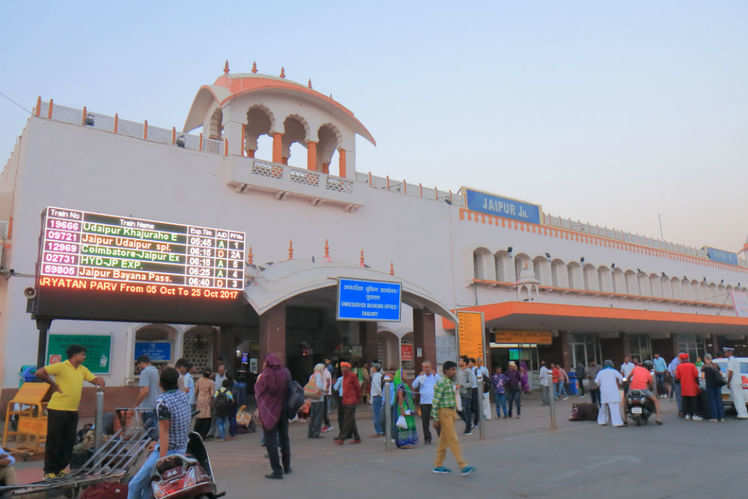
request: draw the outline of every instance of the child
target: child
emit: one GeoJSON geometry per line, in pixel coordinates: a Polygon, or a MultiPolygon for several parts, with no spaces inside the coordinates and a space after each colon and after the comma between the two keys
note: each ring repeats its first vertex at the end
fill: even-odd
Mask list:
{"type": "Polygon", "coordinates": [[[224,441],[227,437],[226,433],[230,426],[229,419],[233,411],[234,399],[230,389],[231,385],[231,379],[223,379],[222,386],[217,389],[214,395],[214,401],[216,424],[218,432],[218,436],[217,440],[224,441]]]}

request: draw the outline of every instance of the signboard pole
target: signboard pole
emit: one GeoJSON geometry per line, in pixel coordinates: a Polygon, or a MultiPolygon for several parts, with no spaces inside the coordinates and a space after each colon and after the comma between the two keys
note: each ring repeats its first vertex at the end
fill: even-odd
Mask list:
{"type": "Polygon", "coordinates": [[[549,429],[554,432],[557,428],[556,420],[555,401],[555,394],[553,389],[553,385],[550,372],[546,376],[547,381],[548,385],[549,397],[549,402],[550,418],[549,429]]]}
{"type": "Polygon", "coordinates": [[[386,374],[385,378],[384,389],[384,398],[385,442],[385,449],[389,450],[391,447],[392,434],[391,430],[392,426],[392,407],[391,392],[392,382],[390,377],[386,374]]]}
{"type": "Polygon", "coordinates": [[[37,358],[37,367],[42,368],[46,363],[46,352],[48,332],[51,325],[52,319],[42,318],[37,318],[36,322],[39,332],[37,358]]]}

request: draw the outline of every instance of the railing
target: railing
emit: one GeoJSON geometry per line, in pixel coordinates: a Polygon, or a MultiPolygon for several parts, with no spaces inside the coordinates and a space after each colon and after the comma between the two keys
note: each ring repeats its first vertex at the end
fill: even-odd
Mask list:
{"type": "Polygon", "coordinates": [[[375,175],[356,172],[356,182],[366,184],[373,189],[387,190],[394,193],[398,193],[404,196],[423,199],[425,200],[442,201],[462,206],[463,202],[461,197],[451,191],[443,191],[436,188],[427,187],[416,183],[409,183],[405,180],[395,180],[388,177],[380,177],[375,175]]]}
{"type": "Polygon", "coordinates": [[[551,226],[608,238],[620,241],[683,254],[695,257],[707,258],[707,253],[703,250],[690,247],[621,231],[593,225],[560,217],[555,217],[544,213],[545,224],[551,226]]]}
{"type": "Polygon", "coordinates": [[[145,121],[139,122],[122,119],[117,116],[111,116],[85,109],[77,109],[59,105],[49,101],[41,101],[35,113],[38,117],[65,123],[73,124],[152,142],[169,145],[171,144],[189,150],[207,152],[213,154],[225,154],[224,140],[208,139],[201,135],[192,135],[178,132],[175,128],[167,129],[152,126],[145,121]]]}
{"type": "Polygon", "coordinates": [[[323,189],[327,191],[343,193],[349,194],[353,192],[353,181],[339,177],[335,177],[322,173],[298,168],[282,164],[256,159],[249,159],[251,164],[249,170],[251,174],[281,181],[285,181],[299,185],[323,189]]]}

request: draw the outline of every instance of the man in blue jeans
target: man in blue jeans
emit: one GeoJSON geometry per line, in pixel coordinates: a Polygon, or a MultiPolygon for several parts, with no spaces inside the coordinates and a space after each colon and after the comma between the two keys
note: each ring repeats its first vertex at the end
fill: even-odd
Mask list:
{"type": "Polygon", "coordinates": [[[383,408],[382,375],[379,364],[375,363],[371,366],[370,391],[370,396],[372,401],[373,419],[375,434],[370,436],[373,438],[381,437],[385,435],[382,410],[383,408]]]}
{"type": "Polygon", "coordinates": [[[156,399],[156,412],[158,419],[158,427],[159,433],[158,444],[152,442],[152,451],[140,469],[128,484],[128,499],[149,499],[153,498],[151,479],[156,463],[160,457],[175,454],[185,454],[189,436],[191,416],[190,400],[187,393],[178,389],[179,373],[173,367],[165,367],[160,374],[160,383],[163,393],[156,399]]]}
{"type": "Polygon", "coordinates": [[[473,421],[472,404],[472,386],[477,384],[473,372],[469,367],[469,358],[464,356],[459,358],[459,368],[456,377],[456,384],[460,394],[462,405],[462,417],[465,423],[464,435],[472,435],[472,425],[473,421]]]}
{"type": "Polygon", "coordinates": [[[152,439],[158,439],[157,422],[157,417],[155,411],[155,404],[157,397],[161,394],[160,383],[160,375],[157,368],[151,364],[150,358],[146,355],[142,355],[137,359],[136,364],[139,370],[139,385],[140,389],[135,403],[136,409],[142,419],[143,426],[150,430],[152,439]]]}

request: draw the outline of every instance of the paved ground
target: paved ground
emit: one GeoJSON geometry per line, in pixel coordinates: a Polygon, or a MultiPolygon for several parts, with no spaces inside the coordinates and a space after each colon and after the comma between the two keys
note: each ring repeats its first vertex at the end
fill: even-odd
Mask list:
{"type": "MultiPolygon", "coordinates": [[[[574,398],[559,403],[559,430],[548,432],[548,411],[536,400],[525,401],[522,419],[486,421],[486,440],[480,441],[477,433],[462,440],[465,457],[479,469],[472,477],[464,478],[458,475],[436,476],[431,473],[435,448],[421,445],[414,449],[385,451],[383,439],[365,438],[362,445],[336,446],[333,441],[336,432],[329,433],[321,440],[307,440],[305,423],[291,426],[293,473],[280,482],[264,479],[269,467],[257,434],[242,435],[230,442],[208,442],[219,485],[230,498],[269,498],[310,497],[332,494],[336,497],[390,499],[420,497],[575,498],[591,497],[620,498],[701,498],[714,495],[724,499],[748,497],[748,482],[745,477],[748,464],[748,424],[731,419],[725,424],[681,421],[675,416],[673,403],[666,402],[665,425],[621,428],[599,427],[595,423],[566,421],[574,398]]],[[[362,419],[358,423],[363,436],[372,433],[371,419],[362,419]]],[[[22,472],[32,478],[39,467],[26,463],[22,472]]],[[[456,466],[450,455],[446,465],[456,466]]]]}

